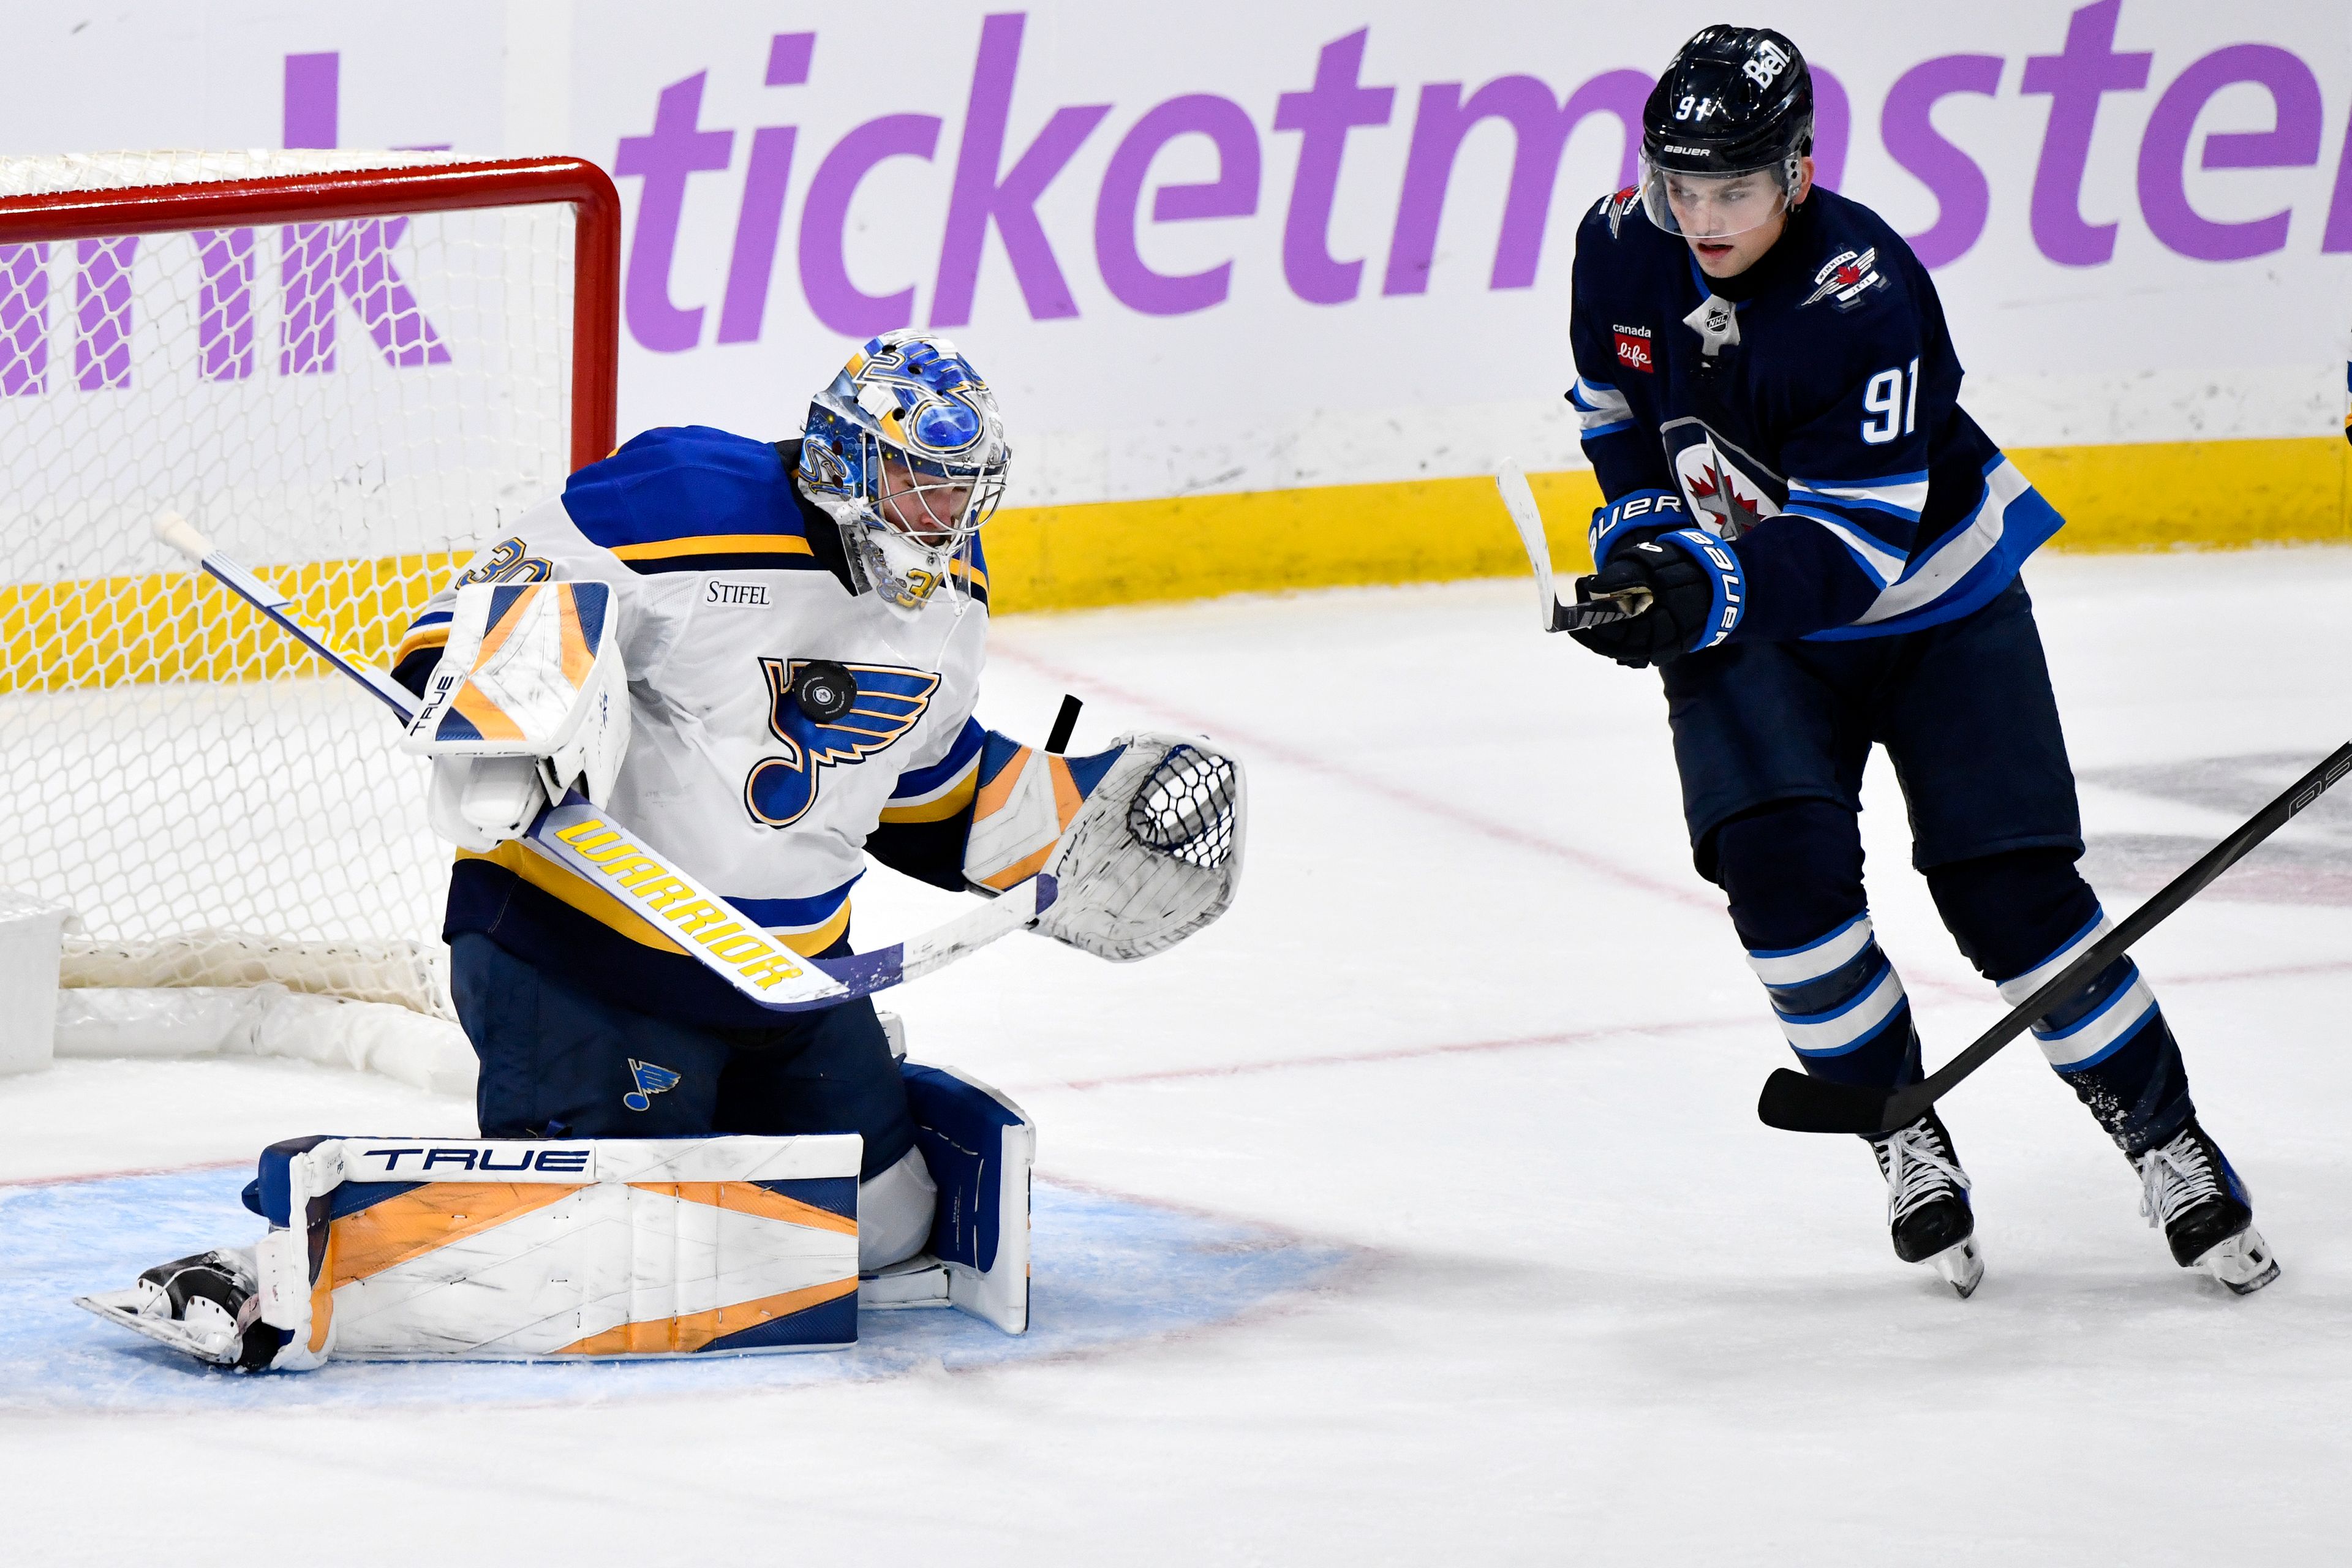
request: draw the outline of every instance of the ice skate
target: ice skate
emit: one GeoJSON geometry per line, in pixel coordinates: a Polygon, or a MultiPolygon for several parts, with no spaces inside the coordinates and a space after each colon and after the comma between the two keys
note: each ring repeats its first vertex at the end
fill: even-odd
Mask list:
{"type": "Polygon", "coordinates": [[[249,1252],[215,1249],[146,1269],[131,1289],[75,1298],[76,1303],[101,1317],[211,1364],[250,1370],[267,1364],[281,1336],[258,1321],[259,1305],[249,1252]]]}
{"type": "Polygon", "coordinates": [[[1892,1243],[1898,1258],[1932,1267],[1964,1300],[1973,1293],[1984,1273],[1967,1189],[1971,1185],[1939,1118],[1931,1110],[1909,1126],[1868,1141],[1888,1187],[1888,1220],[1892,1243]]]}
{"type": "Polygon", "coordinates": [[[2193,1118],[2173,1140],[2139,1156],[2134,1163],[2143,1184],[2141,1211],[2152,1228],[2161,1224],[2175,1261],[2181,1267],[2203,1268],[2238,1295],[2252,1293],[2277,1279],[2280,1268],[2266,1242],[2252,1226],[2250,1193],[2214,1142],[2193,1118]]]}

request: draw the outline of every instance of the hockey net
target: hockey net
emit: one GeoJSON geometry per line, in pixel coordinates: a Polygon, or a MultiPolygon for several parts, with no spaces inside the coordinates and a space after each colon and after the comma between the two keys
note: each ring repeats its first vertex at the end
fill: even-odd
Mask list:
{"type": "Polygon", "coordinates": [[[450,856],[425,830],[423,763],[399,754],[383,709],[153,540],[153,517],[170,508],[295,599],[299,616],[356,657],[387,667],[411,617],[456,567],[612,444],[618,206],[602,173],[571,159],[480,163],[415,153],[173,152],[0,159],[0,752],[8,884],[70,907],[79,918],[63,975],[67,985],[278,984],[446,1013],[437,935],[450,856]]]}

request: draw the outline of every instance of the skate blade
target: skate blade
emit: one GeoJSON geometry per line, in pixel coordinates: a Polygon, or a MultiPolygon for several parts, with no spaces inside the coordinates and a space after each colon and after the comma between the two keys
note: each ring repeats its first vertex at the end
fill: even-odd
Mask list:
{"type": "Polygon", "coordinates": [[[136,1289],[74,1297],[73,1303],[112,1323],[205,1362],[217,1365],[234,1362],[236,1346],[222,1347],[197,1337],[181,1321],[142,1315],[137,1309],[141,1297],[136,1289]]]}
{"type": "Polygon", "coordinates": [[[2207,1271],[2238,1295],[2246,1295],[2263,1289],[2276,1279],[2281,1271],[2274,1256],[2261,1235],[2251,1226],[2209,1249],[2190,1265],[2207,1271]]]}
{"type": "Polygon", "coordinates": [[[1969,1298],[1981,1281],[1984,1271],[1980,1250],[1975,1237],[1971,1236],[1925,1260],[1963,1300],[1969,1298]]]}

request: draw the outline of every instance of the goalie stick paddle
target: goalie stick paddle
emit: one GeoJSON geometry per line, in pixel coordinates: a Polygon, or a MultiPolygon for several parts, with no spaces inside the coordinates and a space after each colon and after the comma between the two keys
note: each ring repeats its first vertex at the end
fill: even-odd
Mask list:
{"type": "Polygon", "coordinates": [[[1495,480],[1505,507],[1517,531],[1537,580],[1540,622],[1547,632],[1582,630],[1630,619],[1648,610],[1652,596],[1644,590],[1635,589],[1575,605],[1561,602],[1555,589],[1548,541],[1538,509],[1522,469],[1513,460],[1506,458],[1495,480]]]}
{"type": "MultiPolygon", "coordinates": [[[[627,827],[574,790],[541,812],[526,836],[540,852],[602,888],[747,999],[772,1012],[798,1012],[829,1007],[929,973],[1035,921],[1055,900],[1059,890],[1051,876],[1036,875],[987,904],[910,939],[864,953],[824,961],[794,953],[719,895],[676,868],[656,867],[637,886],[686,889],[684,895],[638,906],[632,889],[609,875],[629,864],[642,870],[648,861],[627,827]]],[[[383,671],[351,659],[292,616],[291,601],[221,552],[180,515],[166,510],[154,521],[155,534],[341,673],[365,688],[407,724],[417,710],[417,699],[383,671]]]]}
{"type": "Polygon", "coordinates": [[[2334,752],[2163,889],[1936,1073],[1918,1084],[1895,1090],[1836,1084],[1787,1068],[1775,1069],[1762,1089],[1757,1114],[1769,1126],[1787,1131],[1869,1135],[1907,1126],[2038,1019],[2092,983],[2107,965],[2352,770],[2352,742],[2334,752]]]}

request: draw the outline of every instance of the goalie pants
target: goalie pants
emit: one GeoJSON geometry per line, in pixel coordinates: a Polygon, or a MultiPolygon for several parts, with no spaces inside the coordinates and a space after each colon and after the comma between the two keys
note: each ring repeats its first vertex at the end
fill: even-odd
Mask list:
{"type": "Polygon", "coordinates": [[[902,1078],[870,999],[861,998],[821,1011],[778,1016],[772,1026],[738,1029],[689,1025],[616,1006],[551,976],[478,933],[460,933],[452,940],[452,992],[461,1023],[480,1061],[477,1110],[483,1137],[674,1137],[719,1133],[790,1134],[850,1131],[864,1138],[861,1180],[871,1181],[914,1148],[915,1131],[902,1078]]]}
{"type": "MultiPolygon", "coordinates": [[[[1662,668],[1691,841],[1699,872],[1726,889],[1734,923],[1789,1042],[1808,1072],[1837,1081],[1893,1087],[1922,1077],[1921,1050],[1899,977],[1877,944],[1867,912],[1858,820],[1862,775],[1874,743],[1887,751],[1909,811],[1914,859],[1960,950],[2012,1005],[2027,998],[2109,925],[2074,863],[2084,849],[2074,783],[2030,598],[2021,579],[1974,614],[1906,634],[1856,640],[1737,643],[1679,658],[1662,668]]],[[[2179,1049],[2151,991],[2128,955],[2109,965],[2087,991],[2033,1025],[2047,1059],[2128,1155],[2171,1140],[2194,1112],[2179,1049]]]]}

